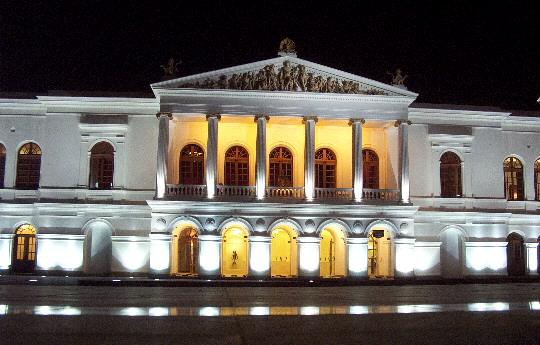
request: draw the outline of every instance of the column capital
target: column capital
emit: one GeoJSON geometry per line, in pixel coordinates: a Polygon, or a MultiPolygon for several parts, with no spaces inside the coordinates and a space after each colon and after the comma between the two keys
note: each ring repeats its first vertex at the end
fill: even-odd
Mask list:
{"type": "Polygon", "coordinates": [[[206,114],[206,120],[208,120],[210,118],[217,118],[218,120],[218,122],[221,118],[221,114],[213,113],[211,114],[206,114]]]}
{"type": "Polygon", "coordinates": [[[348,124],[350,127],[353,123],[357,122],[360,122],[361,124],[365,124],[365,119],[361,118],[352,118],[350,119],[349,120],[348,124]]]}
{"type": "Polygon", "coordinates": [[[168,117],[170,121],[172,118],[172,113],[170,112],[159,112],[157,113],[156,114],[156,118],[164,117],[168,117]]]}
{"type": "Polygon", "coordinates": [[[304,116],[302,120],[302,123],[304,123],[309,120],[314,120],[316,124],[318,122],[318,118],[315,116],[304,116]]]}
{"type": "Polygon", "coordinates": [[[268,122],[270,120],[270,116],[261,114],[257,115],[255,115],[254,120],[255,123],[256,121],[257,123],[258,119],[263,118],[268,122]]]}
{"type": "Polygon", "coordinates": [[[409,120],[396,120],[394,124],[394,127],[399,127],[401,125],[410,125],[413,123],[409,120]]]}

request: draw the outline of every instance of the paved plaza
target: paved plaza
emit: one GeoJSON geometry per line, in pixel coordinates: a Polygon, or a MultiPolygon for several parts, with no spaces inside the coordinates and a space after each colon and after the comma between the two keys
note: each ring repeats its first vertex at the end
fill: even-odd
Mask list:
{"type": "Polygon", "coordinates": [[[53,285],[0,285],[0,343],[5,344],[538,344],[540,340],[540,283],[503,283],[499,284],[484,284],[372,286],[263,287],[257,286],[233,287],[148,287],[53,285]]]}

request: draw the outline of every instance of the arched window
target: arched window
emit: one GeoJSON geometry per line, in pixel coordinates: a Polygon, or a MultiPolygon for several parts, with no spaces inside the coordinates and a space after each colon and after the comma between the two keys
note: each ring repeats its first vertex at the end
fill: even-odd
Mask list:
{"type": "Polygon", "coordinates": [[[40,172],[41,158],[42,153],[41,148],[36,144],[31,142],[23,145],[19,150],[18,154],[17,165],[16,188],[21,189],[39,189],[40,172]]]}
{"type": "Polygon", "coordinates": [[[5,147],[1,144],[0,145],[0,188],[4,188],[5,167],[6,159],[6,151],[5,147]]]}
{"type": "Polygon", "coordinates": [[[269,186],[276,187],[293,187],[293,178],[292,174],[293,170],[293,157],[289,149],[282,147],[276,147],[270,152],[269,159],[270,170],[269,175],[269,186]]]}
{"type": "Polygon", "coordinates": [[[24,224],[16,229],[13,244],[12,270],[16,273],[29,273],[34,271],[36,259],[36,230],[31,224],[24,224]]]}
{"type": "Polygon", "coordinates": [[[503,164],[504,170],[505,196],[507,200],[524,200],[523,168],[523,166],[520,160],[514,157],[509,157],[505,159],[503,164]]]}
{"type": "Polygon", "coordinates": [[[367,149],[362,150],[363,168],[363,188],[372,189],[379,189],[379,162],[377,154],[373,150],[367,149]]]}
{"type": "Polygon", "coordinates": [[[180,176],[179,183],[186,185],[202,185],[204,180],[204,153],[201,147],[197,145],[193,144],[187,144],[182,150],[180,154],[180,167],[179,165],[180,176]]]}
{"type": "Polygon", "coordinates": [[[333,151],[327,148],[322,148],[317,150],[315,154],[315,188],[336,188],[336,157],[333,151]]]}
{"type": "Polygon", "coordinates": [[[441,156],[440,163],[440,175],[441,193],[441,197],[446,198],[454,198],[463,196],[462,195],[461,162],[460,158],[455,153],[451,152],[446,152],[441,156]]]}
{"type": "Polygon", "coordinates": [[[240,146],[233,146],[226,151],[225,158],[225,184],[235,186],[249,186],[249,155],[246,149],[240,146]]]}
{"type": "Polygon", "coordinates": [[[536,201],[540,201],[540,159],[537,159],[534,164],[534,175],[535,195],[535,199],[536,201]]]}
{"type": "Polygon", "coordinates": [[[113,184],[114,162],[114,149],[110,143],[102,141],[94,145],[91,151],[90,164],[89,189],[111,189],[113,184]]]}

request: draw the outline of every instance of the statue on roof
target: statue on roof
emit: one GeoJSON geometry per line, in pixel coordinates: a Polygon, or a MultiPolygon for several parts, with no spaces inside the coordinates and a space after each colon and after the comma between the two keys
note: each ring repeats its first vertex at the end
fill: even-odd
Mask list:
{"type": "Polygon", "coordinates": [[[402,73],[401,69],[397,68],[395,74],[388,72],[386,73],[392,76],[392,80],[391,84],[395,86],[399,86],[404,87],[404,82],[408,75],[403,76],[402,73]]]}
{"type": "Polygon", "coordinates": [[[180,59],[177,63],[174,58],[170,57],[166,65],[163,65],[159,66],[163,69],[164,73],[164,74],[162,78],[163,80],[175,78],[176,77],[179,70],[178,71],[178,66],[183,63],[180,59]]]}
{"type": "Polygon", "coordinates": [[[289,38],[287,37],[281,41],[279,47],[278,55],[282,56],[285,55],[292,55],[296,56],[296,50],[295,43],[289,38]]]}

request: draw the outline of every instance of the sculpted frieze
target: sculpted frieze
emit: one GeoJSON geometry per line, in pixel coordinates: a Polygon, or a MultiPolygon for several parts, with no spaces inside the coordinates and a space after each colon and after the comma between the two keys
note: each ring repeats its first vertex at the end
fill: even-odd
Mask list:
{"type": "Polygon", "coordinates": [[[300,92],[309,92],[330,93],[353,94],[386,95],[384,91],[372,88],[368,89],[364,89],[360,87],[360,83],[350,80],[340,79],[330,76],[317,75],[313,72],[308,71],[307,67],[299,64],[293,65],[286,59],[282,65],[278,67],[272,64],[267,65],[256,72],[251,71],[242,73],[236,73],[229,76],[221,75],[217,80],[208,78],[207,80],[181,84],[180,88],[222,89],[239,90],[291,91],[300,92]]]}

